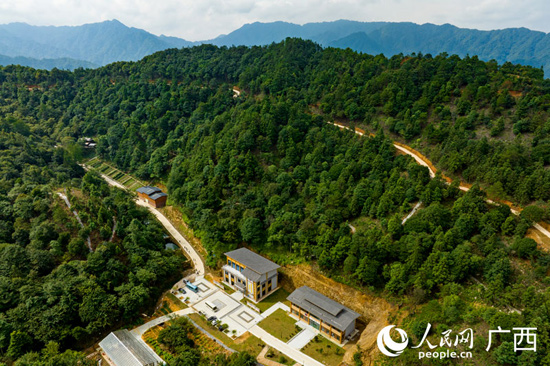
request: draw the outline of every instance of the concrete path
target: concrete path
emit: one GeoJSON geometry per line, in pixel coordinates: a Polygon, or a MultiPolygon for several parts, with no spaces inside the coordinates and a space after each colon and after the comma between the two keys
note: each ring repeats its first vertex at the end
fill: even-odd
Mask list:
{"type": "Polygon", "coordinates": [[[187,315],[195,312],[191,307],[186,309],[180,310],[154,319],[130,331],[134,335],[140,338],[146,332],[151,328],[165,322],[173,319],[179,316],[187,315]]]}
{"type": "Polygon", "coordinates": [[[410,213],[402,220],[402,225],[404,225],[408,219],[410,219],[415,213],[421,205],[422,203],[422,201],[419,201],[414,207],[410,213]]]}
{"type": "Polygon", "coordinates": [[[205,275],[205,266],[200,256],[191,245],[179,232],[165,216],[159,211],[147,203],[136,198],[136,203],[141,206],[146,208],[158,219],[165,228],[177,242],[185,253],[190,257],[193,262],[198,275],[205,275]]]}
{"type": "Polygon", "coordinates": [[[293,348],[284,342],[271,335],[260,327],[256,325],[249,330],[249,332],[260,339],[269,346],[274,348],[288,357],[294,360],[301,365],[306,366],[323,366],[322,363],[303,353],[293,348]]]}
{"type": "Polygon", "coordinates": [[[317,334],[314,330],[309,327],[305,327],[304,329],[297,334],[290,340],[287,343],[289,346],[297,350],[299,350],[306,346],[317,334]]]}
{"type": "MultiPolygon", "coordinates": [[[[193,263],[198,275],[205,275],[205,265],[200,256],[193,247],[180,233],[162,213],[155,208],[143,201],[136,199],[135,202],[139,205],[148,209],[161,223],[177,242],[180,246],[193,262],[193,263]]],[[[114,180],[105,174],[98,172],[101,176],[109,185],[117,187],[124,190],[128,190],[125,186],[114,180]]],[[[85,170],[89,170],[88,166],[82,165],[85,170]]]]}
{"type": "Polygon", "coordinates": [[[288,313],[289,311],[290,313],[290,308],[286,305],[280,302],[278,302],[272,306],[265,311],[261,314],[263,318],[266,318],[278,309],[281,309],[288,313]]]}

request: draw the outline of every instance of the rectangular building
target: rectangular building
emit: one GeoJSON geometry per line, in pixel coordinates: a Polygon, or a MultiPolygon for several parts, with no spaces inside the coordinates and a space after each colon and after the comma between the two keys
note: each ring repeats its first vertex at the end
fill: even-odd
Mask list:
{"type": "Polygon", "coordinates": [[[277,269],[281,267],[273,262],[245,248],[239,249],[225,253],[227,260],[227,264],[222,267],[223,277],[223,281],[231,287],[242,292],[246,298],[256,302],[260,301],[275,291],[278,287],[278,274],[277,269]]]}
{"type": "Polygon", "coordinates": [[[156,208],[160,208],[165,206],[167,198],[167,194],[162,192],[160,188],[148,186],[144,186],[137,189],[136,191],[140,199],[148,203],[152,206],[156,208]]]}
{"type": "Polygon", "coordinates": [[[290,314],[294,317],[310,325],[329,338],[341,343],[355,331],[355,324],[356,320],[360,315],[337,302],[306,286],[302,286],[288,296],[287,300],[291,302],[290,310],[290,314]]]}
{"type": "Polygon", "coordinates": [[[164,365],[165,363],[139,336],[135,337],[127,330],[118,330],[111,333],[99,343],[99,345],[110,362],[117,366],[151,366],[164,365]]]}

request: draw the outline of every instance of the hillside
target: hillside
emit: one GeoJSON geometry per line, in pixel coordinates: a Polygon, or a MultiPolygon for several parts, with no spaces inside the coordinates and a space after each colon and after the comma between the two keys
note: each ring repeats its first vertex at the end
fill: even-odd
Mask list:
{"type": "MultiPolygon", "coordinates": [[[[49,251],[51,261],[44,265],[38,260],[19,269],[4,265],[0,277],[12,296],[0,309],[0,348],[8,357],[42,349],[50,340],[77,349],[84,333],[92,339],[114,322],[112,315],[94,312],[88,302],[82,313],[69,312],[63,325],[78,324],[78,331],[61,334],[32,326],[40,316],[51,319],[44,304],[31,313],[22,300],[28,290],[11,284],[37,277],[45,292],[35,301],[47,301],[56,268],[84,262],[76,280],[89,273],[96,274],[105,294],[128,319],[148,304],[137,301],[145,288],[166,278],[165,264],[156,262],[158,230],[144,223],[143,213],[129,205],[127,199],[101,185],[94,176],[73,168],[81,155],[77,139],[92,135],[98,142],[95,153],[108,162],[145,180],[166,183],[170,201],[181,209],[208,252],[207,264],[213,268],[223,261],[223,252],[242,246],[250,247],[280,263],[308,263],[332,278],[400,306],[399,324],[417,345],[428,321],[434,326],[433,344],[443,330],[472,328],[476,334],[475,365],[517,364],[544,365],[549,354],[550,317],[547,311],[550,255],[525,235],[533,222],[550,219],[550,148],[550,84],[536,68],[445,55],[373,56],[340,49],[325,49],[310,41],[289,39],[269,46],[220,48],[211,45],[162,51],[135,62],[122,62],[91,70],[46,72],[19,67],[0,68],[0,128],[2,140],[0,199],[3,203],[0,258],[5,263],[49,251]],[[57,231],[65,216],[51,214],[51,189],[67,186],[84,193],[76,195],[102,250],[84,254],[80,240],[69,247],[53,243],[39,218],[50,217],[57,231]],[[494,352],[486,352],[487,328],[538,327],[537,352],[510,353],[512,335],[493,339],[494,352]],[[392,140],[405,141],[434,161],[440,170],[473,185],[467,193],[435,176],[408,156],[397,155],[392,140]],[[119,265],[108,260],[113,255],[133,266],[120,268],[116,287],[102,283],[101,270],[117,271],[119,265]],[[124,218],[119,242],[108,244],[98,238],[108,236],[114,213],[124,218]],[[488,205],[486,194],[527,206],[518,217],[506,205],[488,205]],[[375,137],[361,137],[326,122],[336,120],[374,132],[375,137]],[[421,201],[420,209],[406,221],[402,220],[421,201]],[[27,340],[20,349],[10,345],[21,339],[27,340]],[[11,334],[13,328],[31,338],[11,334]],[[232,90],[235,85],[242,91],[238,97],[232,90]]],[[[422,364],[414,350],[408,349],[392,364],[422,364]]],[[[73,232],[67,235],[82,238],[89,231],[73,232]]],[[[373,360],[359,352],[365,362],[373,360]]]]}

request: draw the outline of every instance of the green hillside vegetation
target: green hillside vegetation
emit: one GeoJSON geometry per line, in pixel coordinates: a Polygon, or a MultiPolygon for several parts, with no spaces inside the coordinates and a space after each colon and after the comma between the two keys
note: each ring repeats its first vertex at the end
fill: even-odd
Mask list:
{"type": "MultiPolygon", "coordinates": [[[[66,167],[82,155],[76,140],[84,136],[96,137],[98,157],[146,181],[157,180],[167,183],[169,198],[183,210],[208,251],[208,264],[214,266],[222,261],[224,252],[245,244],[281,263],[315,261],[330,276],[418,310],[405,319],[404,327],[414,336],[427,319],[438,329],[474,327],[481,338],[475,351],[484,364],[544,364],[549,361],[548,346],[549,316],[547,312],[550,256],[524,235],[534,219],[548,219],[547,201],[550,197],[548,163],[550,88],[540,69],[509,64],[486,63],[472,57],[418,55],[386,57],[358,54],[350,50],[324,49],[311,42],[289,39],[266,47],[219,48],[210,46],[160,52],[135,63],[117,63],[95,70],[52,73],[17,67],[0,68],[1,126],[6,141],[20,141],[24,161],[34,162],[21,171],[11,167],[18,159],[2,158],[3,185],[6,196],[27,179],[45,179],[42,184],[79,186],[92,203],[95,190],[103,191],[95,176],[66,167]],[[537,326],[538,351],[508,355],[510,338],[494,339],[493,347],[502,349],[488,354],[481,345],[486,341],[486,327],[537,326]],[[411,142],[450,174],[476,184],[465,195],[458,190],[458,181],[449,186],[438,178],[430,180],[427,169],[416,164],[410,157],[397,155],[389,137],[411,142]],[[516,217],[507,206],[488,206],[480,186],[489,187],[491,194],[523,204],[538,202],[530,214],[516,217]],[[361,137],[326,123],[337,118],[377,132],[374,138],[361,137]],[[401,220],[420,199],[425,206],[402,226],[401,220]],[[33,146],[41,141],[47,145],[60,144],[60,149],[44,148],[50,156],[33,146]],[[346,223],[358,219],[364,223],[354,235],[346,223]],[[52,169],[51,155],[64,158],[52,169]],[[238,85],[243,92],[235,98],[231,86],[238,85]]],[[[132,240],[152,244],[131,219],[122,245],[132,240]]],[[[124,194],[104,191],[106,198],[87,212],[99,212],[102,204],[107,209],[124,194]]],[[[12,232],[2,240],[25,249],[31,244],[19,243],[12,232]]],[[[401,358],[405,364],[419,363],[410,353],[401,358]]],[[[126,273],[123,282],[136,285],[134,277],[126,273]]]]}
{"type": "Polygon", "coordinates": [[[175,319],[166,327],[160,331],[156,340],[152,339],[147,341],[154,344],[157,351],[163,355],[164,359],[169,366],[256,366],[256,358],[245,352],[237,352],[228,356],[224,354],[212,354],[208,346],[204,346],[199,340],[200,331],[185,317],[181,317],[175,319]]]}
{"type": "MultiPolygon", "coordinates": [[[[164,251],[162,227],[149,216],[147,210],[136,208],[131,196],[119,190],[110,189],[99,175],[84,172],[74,161],[79,149],[76,145],[54,148],[54,143],[41,128],[42,121],[31,121],[33,117],[18,119],[19,112],[8,111],[9,107],[4,106],[0,123],[0,245],[0,360],[13,361],[21,357],[17,365],[61,365],[88,364],[82,355],[65,349],[89,346],[101,333],[133,321],[144,311],[154,306],[163,289],[171,286],[179,277],[184,267],[183,258],[164,251]],[[83,229],[55,191],[64,186],[73,209],[78,212],[84,224],[83,229]],[[90,235],[94,252],[90,252],[84,241],[90,235]],[[114,239],[110,241],[115,220],[117,224],[114,239]]],[[[10,84],[3,83],[3,89],[10,84]]]]}

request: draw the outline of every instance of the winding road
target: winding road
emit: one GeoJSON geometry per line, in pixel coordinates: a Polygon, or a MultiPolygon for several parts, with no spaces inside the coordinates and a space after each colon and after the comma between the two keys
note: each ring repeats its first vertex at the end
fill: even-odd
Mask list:
{"type": "MultiPolygon", "coordinates": [[[[201,257],[195,249],[181,234],[165,216],[160,211],[136,197],[135,201],[137,205],[147,208],[165,228],[175,240],[186,254],[191,260],[198,275],[205,275],[205,265],[201,257]]],[[[105,174],[98,172],[105,181],[110,185],[124,190],[128,190],[125,186],[114,180],[105,174]]],[[[84,165],[83,164],[84,169],[89,170],[90,168],[84,165]]]]}
{"type": "MultiPolygon", "coordinates": [[[[410,156],[419,164],[428,168],[430,177],[433,178],[436,176],[437,170],[433,164],[427,158],[417,151],[403,144],[394,141],[393,144],[396,149],[405,154],[410,156]]],[[[487,199],[486,202],[490,204],[504,204],[509,206],[513,214],[518,215],[521,213],[521,208],[513,205],[510,201],[498,201],[487,199]]],[[[361,136],[362,136],[368,133],[362,129],[356,128],[354,130],[349,127],[337,122],[327,122],[342,129],[346,129],[352,131],[361,136]]],[[[534,223],[532,227],[543,235],[550,238],[550,231],[546,229],[538,223],[534,223]]],[[[463,191],[469,191],[471,186],[464,182],[460,182],[459,189],[463,191]]],[[[448,184],[452,183],[452,179],[442,174],[443,180],[448,184]]],[[[403,223],[412,216],[416,210],[413,209],[413,212],[406,217],[403,223]]],[[[373,134],[369,134],[370,136],[374,136],[373,134]]]]}

